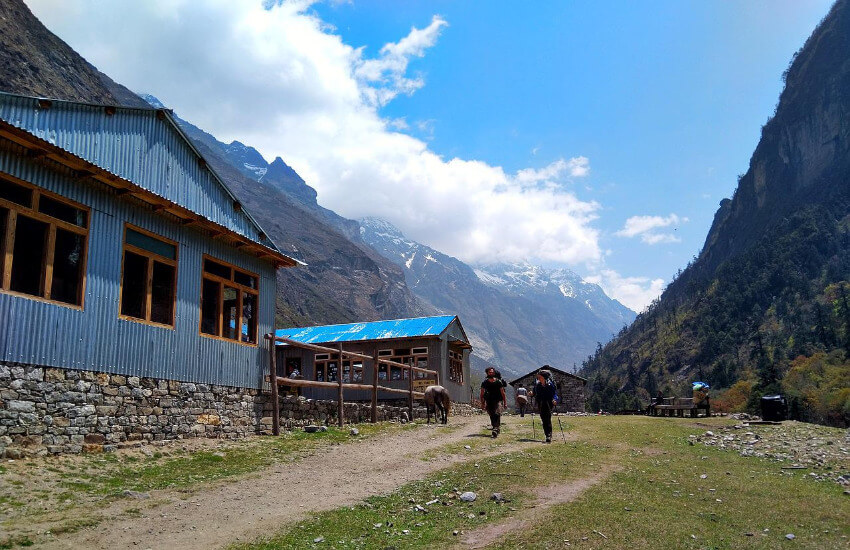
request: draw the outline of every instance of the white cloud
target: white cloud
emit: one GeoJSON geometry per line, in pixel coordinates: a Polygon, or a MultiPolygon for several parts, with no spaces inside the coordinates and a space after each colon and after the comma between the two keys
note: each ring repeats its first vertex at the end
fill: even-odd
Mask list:
{"type": "Polygon", "coordinates": [[[671,233],[662,233],[654,230],[661,228],[673,226],[677,227],[683,223],[687,223],[689,219],[685,217],[680,217],[674,213],[666,217],[656,216],[634,216],[627,219],[623,228],[614,234],[622,237],[631,238],[637,236],[641,237],[642,242],[652,245],[662,243],[672,243],[681,242],[681,239],[671,233]]]}
{"type": "MultiPolygon", "coordinates": [[[[413,27],[408,35],[396,43],[388,43],[381,48],[380,57],[373,59],[358,59],[355,63],[354,76],[366,85],[360,87],[367,101],[374,106],[383,106],[401,93],[410,95],[425,85],[422,77],[408,78],[406,74],[411,57],[423,57],[426,49],[434,45],[443,27],[449,24],[443,19],[435,14],[429,26],[424,29],[417,29],[413,27]]],[[[358,56],[362,55],[363,48],[357,50],[358,56]]]]}
{"type": "Polygon", "coordinates": [[[604,269],[597,273],[584,278],[588,281],[601,286],[607,295],[616,299],[634,311],[641,312],[655,299],[660,296],[664,288],[664,280],[659,278],[655,279],[644,277],[623,277],[614,270],[604,269]]]}
{"type": "Polygon", "coordinates": [[[382,47],[375,58],[367,58],[367,51],[349,46],[309,8],[310,1],[275,3],[266,9],[264,0],[207,0],[200,2],[185,0],[113,0],[105,10],[99,1],[27,0],[32,10],[45,24],[100,69],[135,91],[152,93],[181,116],[225,141],[237,140],[255,146],[268,160],[279,155],[318,191],[320,203],[346,217],[381,216],[396,225],[410,237],[466,261],[495,261],[527,258],[575,264],[597,262],[601,257],[598,232],[591,226],[600,205],[582,200],[562,185],[567,179],[586,176],[590,168],[588,158],[578,157],[511,174],[499,167],[471,159],[445,159],[430,150],[426,142],[402,131],[421,124],[382,118],[377,108],[400,94],[411,94],[424,85],[425,75],[409,76],[411,60],[424,55],[447,27],[447,21],[435,15],[428,25],[382,47]]]}

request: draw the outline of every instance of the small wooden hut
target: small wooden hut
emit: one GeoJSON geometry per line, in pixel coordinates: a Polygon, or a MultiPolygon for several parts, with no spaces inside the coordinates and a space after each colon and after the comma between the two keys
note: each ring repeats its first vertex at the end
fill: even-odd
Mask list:
{"type": "MultiPolygon", "coordinates": [[[[556,386],[559,399],[558,405],[555,409],[556,412],[585,412],[585,387],[587,380],[574,374],[552,367],[547,367],[552,374],[552,378],[556,386]]],[[[540,368],[538,368],[508,383],[515,389],[521,384],[531,391],[536,381],[536,376],[540,368]]]]}

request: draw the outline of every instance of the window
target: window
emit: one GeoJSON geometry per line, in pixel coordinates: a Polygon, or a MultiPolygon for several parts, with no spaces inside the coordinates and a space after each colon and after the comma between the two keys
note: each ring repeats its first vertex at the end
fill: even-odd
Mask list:
{"type": "Polygon", "coordinates": [[[75,306],[82,306],[85,277],[84,269],[88,234],[89,209],[83,206],[21,181],[0,177],[0,289],[75,306]]]}
{"type": "Polygon", "coordinates": [[[449,376],[450,380],[459,384],[463,384],[463,352],[449,351],[449,376]]]}
{"type": "Polygon", "coordinates": [[[128,225],[125,229],[124,239],[120,307],[120,317],[132,320],[173,327],[176,295],[177,244],[148,232],[128,225]]]}
{"type": "Polygon", "coordinates": [[[251,344],[257,344],[258,318],[258,276],[206,256],[203,261],[200,332],[205,335],[251,344]]]}
{"type": "MultiPolygon", "coordinates": [[[[378,356],[382,357],[394,362],[426,369],[428,368],[428,347],[419,347],[417,348],[399,348],[391,350],[378,350],[378,356]]],[[[404,380],[408,379],[410,371],[397,366],[382,364],[379,367],[379,380],[404,380]]],[[[427,373],[417,372],[414,378],[427,378],[427,373]]]]}
{"type": "Polygon", "coordinates": [[[316,354],[314,357],[314,363],[315,381],[337,381],[339,358],[339,354],[316,354]]]}

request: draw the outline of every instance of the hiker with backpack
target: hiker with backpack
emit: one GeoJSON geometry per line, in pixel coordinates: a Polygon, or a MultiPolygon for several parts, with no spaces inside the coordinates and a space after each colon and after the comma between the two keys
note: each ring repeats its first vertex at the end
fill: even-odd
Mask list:
{"type": "Polygon", "coordinates": [[[544,365],[542,369],[537,373],[537,379],[532,392],[538,411],[545,435],[545,443],[551,443],[552,435],[552,412],[557,403],[557,395],[556,388],[553,381],[549,365],[544,365]]]}
{"type": "Polygon", "coordinates": [[[528,392],[523,384],[519,384],[516,390],[516,394],[515,399],[518,411],[521,417],[524,417],[525,412],[528,401],[528,392]]]}
{"type": "Polygon", "coordinates": [[[501,380],[496,376],[497,372],[494,368],[490,367],[485,370],[487,378],[481,384],[480,398],[481,406],[487,411],[490,417],[492,429],[492,437],[495,438],[500,434],[500,404],[507,408],[506,396],[504,386],[501,380]]]}

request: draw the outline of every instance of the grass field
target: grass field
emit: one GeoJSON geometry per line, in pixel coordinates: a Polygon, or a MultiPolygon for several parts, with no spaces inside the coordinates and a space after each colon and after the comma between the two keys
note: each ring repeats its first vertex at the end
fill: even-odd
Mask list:
{"type": "MultiPolygon", "coordinates": [[[[586,417],[568,419],[565,426],[572,441],[546,446],[531,442],[522,444],[521,450],[476,461],[473,454],[469,461],[405,486],[393,494],[371,498],[356,506],[319,514],[309,521],[287,528],[270,538],[232,547],[239,550],[298,548],[442,548],[462,545],[462,541],[481,526],[504,524],[505,530],[489,548],[779,548],[850,548],[850,498],[837,483],[813,481],[805,470],[784,470],[783,463],[690,443],[688,436],[731,422],[724,419],[671,419],[639,417],[586,417]],[[601,475],[608,472],[570,502],[550,506],[537,498],[539,488],[601,475]],[[465,491],[475,491],[479,498],[473,503],[462,503],[457,496],[465,491]],[[512,518],[531,517],[530,521],[511,531],[512,518]],[[489,499],[492,493],[501,492],[510,502],[499,503],[489,499]]],[[[531,427],[512,417],[503,437],[521,441],[531,427]]],[[[445,450],[451,453],[464,452],[455,446],[445,450]]],[[[849,470],[847,461],[838,466],[849,470]]]]}

